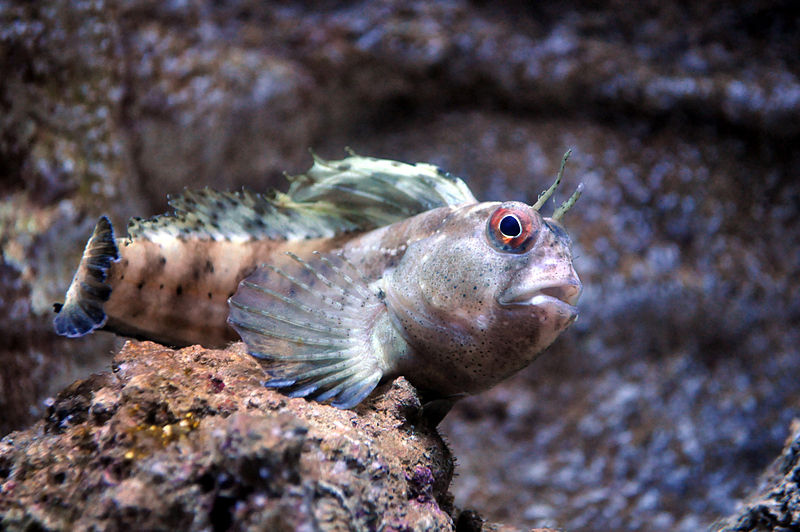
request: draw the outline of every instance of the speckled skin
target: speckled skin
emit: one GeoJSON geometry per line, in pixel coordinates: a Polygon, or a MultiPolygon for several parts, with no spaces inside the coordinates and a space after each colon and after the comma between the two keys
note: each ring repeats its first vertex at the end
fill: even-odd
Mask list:
{"type": "Polygon", "coordinates": [[[573,267],[569,238],[556,222],[544,218],[527,205],[514,202],[501,204],[528,209],[534,218],[535,242],[526,253],[516,254],[497,251],[487,236],[487,221],[501,203],[490,202],[440,208],[364,235],[346,244],[345,252],[386,296],[385,301],[394,325],[410,345],[411,350],[394,360],[391,374],[402,374],[417,387],[444,396],[455,396],[483,391],[526,366],[577,318],[576,303],[581,291],[581,283],[573,267]],[[542,295],[532,306],[531,299],[542,290],[559,298],[542,295]]]}
{"type": "Polygon", "coordinates": [[[107,281],[113,291],[104,308],[108,318],[104,328],[117,334],[153,340],[169,345],[180,346],[199,344],[209,347],[221,347],[239,338],[226,322],[229,310],[227,300],[235,291],[239,282],[253,271],[261,263],[288,250],[307,256],[313,250],[325,251],[339,245],[339,239],[315,239],[296,241],[251,240],[240,242],[190,238],[183,239],[137,240],[117,239],[121,259],[111,265],[107,281]]]}

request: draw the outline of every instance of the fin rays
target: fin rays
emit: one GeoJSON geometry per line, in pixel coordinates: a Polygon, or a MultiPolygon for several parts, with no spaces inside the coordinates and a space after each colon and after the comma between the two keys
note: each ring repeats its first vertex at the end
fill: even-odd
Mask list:
{"type": "Polygon", "coordinates": [[[230,304],[238,307],[243,311],[262,316],[288,325],[300,329],[306,329],[318,333],[326,333],[340,337],[347,337],[349,329],[329,325],[325,326],[317,325],[309,321],[303,322],[291,318],[284,315],[279,315],[262,308],[254,308],[243,304],[237,301],[230,301],[230,304]]]}
{"type": "Polygon", "coordinates": [[[267,370],[272,377],[264,385],[280,389],[292,397],[309,397],[343,408],[352,407],[369,394],[383,375],[378,358],[372,347],[373,323],[385,309],[383,302],[370,291],[358,269],[341,254],[325,255],[316,253],[306,259],[289,253],[276,264],[263,265],[241,283],[235,295],[229,300],[230,312],[228,321],[238,332],[246,344],[250,353],[268,364],[267,370]]]}
{"type": "Polygon", "coordinates": [[[130,239],[157,239],[165,237],[191,237],[218,240],[245,240],[263,238],[278,240],[329,237],[349,231],[364,231],[393,223],[436,207],[477,201],[463,182],[431,165],[422,163],[410,164],[352,154],[341,161],[326,161],[314,155],[314,164],[306,173],[290,177],[291,184],[287,193],[274,192],[261,194],[245,190],[237,192],[219,192],[208,189],[190,190],[169,198],[173,213],[146,219],[133,219],[127,227],[130,239]]]}
{"type": "MultiPolygon", "coordinates": [[[[350,293],[346,288],[335,284],[318,270],[302,259],[293,253],[288,252],[286,254],[299,263],[330,289],[339,293],[345,297],[360,303],[364,297],[357,297],[350,293]]],[[[320,261],[328,266],[334,272],[338,274],[351,286],[353,286],[353,282],[351,278],[345,275],[341,270],[337,270],[335,266],[326,258],[320,256],[320,261]]]]}
{"type": "Polygon", "coordinates": [[[300,345],[305,345],[319,347],[325,347],[346,346],[350,344],[347,341],[335,338],[320,340],[316,340],[312,337],[305,337],[294,335],[281,334],[275,331],[268,330],[261,327],[251,325],[246,321],[231,319],[228,321],[236,328],[256,333],[262,335],[271,337],[279,340],[283,340],[300,345]]]}
{"type": "Polygon", "coordinates": [[[83,336],[104,325],[106,321],[106,315],[103,308],[111,293],[111,288],[106,282],[107,273],[112,263],[119,259],[119,254],[114,238],[112,225],[107,217],[103,216],[98,221],[85,249],[77,270],[67,292],[64,304],[56,307],[58,313],[54,320],[54,327],[57,334],[69,337],[78,337],[83,336]]]}
{"type": "MultiPolygon", "coordinates": [[[[336,322],[337,316],[328,313],[312,306],[304,304],[297,300],[287,297],[264,286],[246,279],[240,283],[240,288],[244,287],[250,289],[258,291],[275,299],[281,301],[287,305],[295,307],[297,311],[309,314],[315,314],[321,317],[336,322]]],[[[283,276],[292,283],[293,279],[280,270],[268,265],[264,265],[268,268],[283,276]]],[[[347,317],[341,316],[337,320],[340,322],[347,320],[347,317]]],[[[324,302],[328,303],[328,301],[323,299],[324,302]]],[[[309,293],[314,294],[309,289],[309,293]]]]}

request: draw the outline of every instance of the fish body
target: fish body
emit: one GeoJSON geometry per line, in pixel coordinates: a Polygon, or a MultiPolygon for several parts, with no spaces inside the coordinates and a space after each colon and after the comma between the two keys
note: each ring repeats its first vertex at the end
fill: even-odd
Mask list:
{"type": "Polygon", "coordinates": [[[312,250],[326,251],[335,248],[338,239],[313,239],[296,241],[254,240],[240,242],[224,240],[192,239],[134,240],[117,238],[120,260],[111,265],[107,282],[113,288],[105,307],[107,318],[104,329],[126,336],[152,340],[168,345],[181,346],[199,344],[209,347],[222,347],[238,338],[236,332],[227,325],[228,307],[227,301],[235,292],[239,282],[253,272],[264,259],[290,251],[306,256],[312,250]]]}
{"type": "Polygon", "coordinates": [[[518,202],[477,202],[462,182],[428,165],[412,165],[354,156],[338,162],[317,161],[308,176],[294,181],[288,195],[265,197],[249,194],[187,193],[172,201],[175,214],[131,223],[128,238],[116,239],[106,218],[99,220],[55,324],[58,333],[77,337],[97,328],[174,345],[201,344],[215,348],[241,337],[250,353],[262,360],[271,378],[265,383],[294,396],[308,397],[348,409],[358,403],[383,379],[403,375],[429,397],[453,399],[484,390],[526,366],[576,319],[581,283],[573,267],[570,238],[557,219],[542,217],[537,207],[518,202]]]}

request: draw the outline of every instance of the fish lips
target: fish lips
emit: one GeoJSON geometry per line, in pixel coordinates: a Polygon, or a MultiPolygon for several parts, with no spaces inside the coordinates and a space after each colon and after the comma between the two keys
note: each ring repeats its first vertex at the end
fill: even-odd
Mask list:
{"type": "Polygon", "coordinates": [[[534,307],[564,317],[570,322],[574,321],[578,315],[578,310],[576,306],[582,291],[582,285],[578,279],[571,279],[567,281],[541,283],[523,290],[503,293],[498,299],[499,304],[506,307],[518,306],[523,308],[534,307]]]}

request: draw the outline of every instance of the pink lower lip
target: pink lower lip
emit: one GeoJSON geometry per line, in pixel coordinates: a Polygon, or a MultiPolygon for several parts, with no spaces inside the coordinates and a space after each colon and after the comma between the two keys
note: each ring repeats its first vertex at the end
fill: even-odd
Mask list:
{"type": "Polygon", "coordinates": [[[582,291],[582,285],[576,277],[574,280],[544,282],[527,286],[518,291],[511,290],[510,293],[506,292],[503,297],[498,298],[498,302],[502,304],[526,304],[539,306],[545,304],[564,306],[572,309],[572,312],[578,312],[575,308],[582,291]]]}
{"type": "Polygon", "coordinates": [[[541,293],[537,293],[530,298],[522,300],[522,299],[506,303],[501,303],[507,306],[513,305],[542,307],[547,305],[554,306],[566,314],[577,315],[578,311],[577,307],[570,304],[555,297],[541,293]]]}
{"type": "Polygon", "coordinates": [[[570,304],[555,297],[544,294],[537,294],[525,303],[526,304],[534,306],[554,305],[560,308],[567,309],[571,313],[577,313],[577,307],[570,304]]]}
{"type": "Polygon", "coordinates": [[[565,301],[562,301],[556,297],[550,296],[546,294],[537,294],[524,303],[535,307],[540,307],[546,305],[553,305],[561,309],[567,310],[572,314],[578,314],[578,307],[571,305],[565,301]]]}

